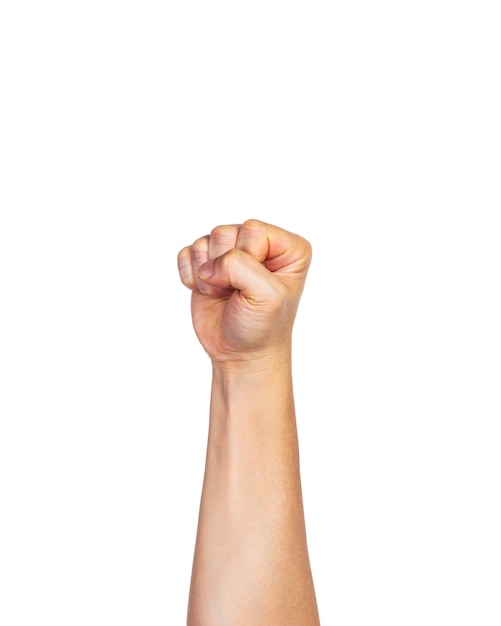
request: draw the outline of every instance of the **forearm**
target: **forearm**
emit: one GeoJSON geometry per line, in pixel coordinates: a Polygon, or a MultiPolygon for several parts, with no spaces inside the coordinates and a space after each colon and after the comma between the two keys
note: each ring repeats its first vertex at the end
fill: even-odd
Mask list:
{"type": "Polygon", "coordinates": [[[188,626],[315,625],[319,623],[307,550],[301,490],[298,447],[293,396],[290,357],[289,353],[236,366],[214,365],[207,456],[188,613],[188,626]]]}

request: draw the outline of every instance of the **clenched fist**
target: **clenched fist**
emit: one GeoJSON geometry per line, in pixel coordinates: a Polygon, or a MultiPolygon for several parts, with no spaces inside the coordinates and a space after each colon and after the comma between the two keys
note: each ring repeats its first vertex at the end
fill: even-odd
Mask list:
{"type": "Polygon", "coordinates": [[[209,235],[199,238],[190,246],[183,248],[178,255],[179,272],[183,284],[192,290],[192,316],[194,328],[198,338],[206,351],[214,362],[235,362],[258,358],[289,349],[293,325],[298,305],[311,259],[311,246],[303,237],[258,220],[248,220],[242,224],[216,226],[209,235]]]}

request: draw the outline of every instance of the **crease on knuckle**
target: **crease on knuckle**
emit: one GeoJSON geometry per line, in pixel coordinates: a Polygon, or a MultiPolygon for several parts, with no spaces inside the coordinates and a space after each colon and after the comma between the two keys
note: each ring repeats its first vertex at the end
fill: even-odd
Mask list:
{"type": "Polygon", "coordinates": [[[191,247],[192,251],[197,252],[204,250],[207,248],[207,237],[201,237],[194,242],[191,247]]]}
{"type": "Polygon", "coordinates": [[[211,234],[210,232],[210,237],[219,241],[227,238],[231,235],[233,231],[233,227],[229,225],[218,225],[212,229],[211,234]]]}
{"type": "Polygon", "coordinates": [[[248,219],[241,225],[240,230],[243,231],[246,236],[254,237],[261,236],[265,234],[265,225],[262,221],[255,219],[248,219]]]}
{"type": "Polygon", "coordinates": [[[245,220],[242,225],[243,226],[247,228],[254,229],[263,229],[265,225],[265,223],[260,220],[254,218],[250,218],[250,219],[245,220]]]}
{"type": "Polygon", "coordinates": [[[183,265],[185,265],[188,261],[190,252],[189,251],[189,247],[185,247],[179,251],[177,257],[177,264],[179,268],[183,265]]]}
{"type": "Polygon", "coordinates": [[[307,240],[303,238],[302,240],[303,242],[305,252],[304,254],[307,264],[309,265],[312,259],[312,255],[313,251],[312,244],[307,240]]]}

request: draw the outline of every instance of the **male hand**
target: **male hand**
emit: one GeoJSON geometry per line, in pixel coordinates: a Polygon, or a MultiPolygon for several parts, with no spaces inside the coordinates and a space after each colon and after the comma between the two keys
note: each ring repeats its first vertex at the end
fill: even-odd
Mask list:
{"type": "Polygon", "coordinates": [[[303,237],[258,220],[248,220],[240,225],[225,225],[214,228],[210,235],[199,238],[190,246],[183,248],[178,255],[179,272],[183,284],[192,290],[192,318],[195,331],[204,348],[214,362],[239,362],[271,355],[284,350],[289,350],[293,324],[311,258],[311,246],[303,237]]]}

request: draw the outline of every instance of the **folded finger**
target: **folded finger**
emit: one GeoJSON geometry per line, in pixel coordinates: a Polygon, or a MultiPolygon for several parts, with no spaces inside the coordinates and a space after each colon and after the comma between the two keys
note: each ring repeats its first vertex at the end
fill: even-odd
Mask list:
{"type": "Polygon", "coordinates": [[[245,251],[259,261],[265,264],[266,268],[272,272],[279,271],[291,271],[306,270],[311,260],[311,247],[308,241],[298,235],[259,220],[252,219],[246,221],[240,226],[236,248],[245,251]]]}
{"type": "Polygon", "coordinates": [[[221,225],[214,228],[209,237],[209,243],[208,256],[209,260],[213,260],[236,247],[240,225],[221,225]]]}
{"type": "Polygon", "coordinates": [[[205,283],[223,289],[238,290],[249,300],[255,302],[266,302],[278,301],[284,298],[286,289],[280,280],[276,277],[261,263],[255,258],[244,251],[237,249],[232,249],[216,259],[209,261],[199,269],[205,283]]]}
{"type": "Polygon", "coordinates": [[[188,288],[192,290],[197,289],[196,285],[191,258],[191,251],[189,245],[180,251],[177,258],[178,269],[181,281],[188,288]]]}
{"type": "Polygon", "coordinates": [[[192,245],[190,249],[191,255],[191,260],[192,272],[196,288],[201,293],[205,295],[217,298],[227,297],[232,292],[228,290],[217,286],[210,285],[199,277],[199,271],[200,267],[209,260],[209,236],[205,236],[196,240],[192,245]]]}

